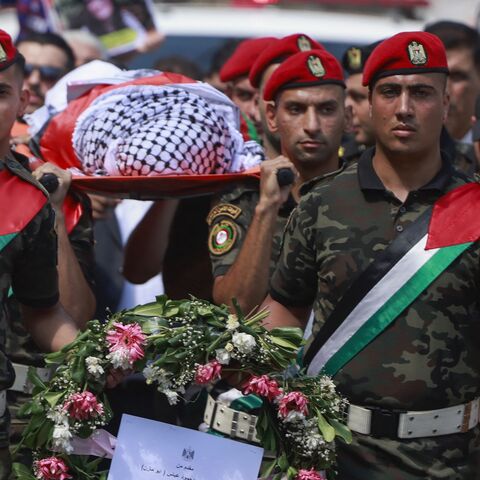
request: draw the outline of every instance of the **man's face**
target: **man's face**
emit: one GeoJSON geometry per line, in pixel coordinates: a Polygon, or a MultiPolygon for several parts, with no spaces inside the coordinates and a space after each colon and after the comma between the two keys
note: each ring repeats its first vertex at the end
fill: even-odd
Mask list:
{"type": "Polygon", "coordinates": [[[362,73],[350,75],[350,76],[346,81],[346,106],[351,108],[352,114],[352,125],[355,141],[359,144],[370,146],[375,143],[369,110],[368,89],[369,88],[362,85],[362,73]]]}
{"type": "Polygon", "coordinates": [[[10,132],[16,119],[24,114],[28,101],[29,96],[28,91],[22,88],[22,80],[16,66],[12,66],[0,72],[0,117],[2,120],[0,123],[0,155],[5,155],[9,148],[10,136],[10,132]]]}
{"type": "Polygon", "coordinates": [[[281,139],[282,151],[299,169],[305,169],[316,168],[320,165],[331,162],[336,164],[338,160],[338,151],[345,125],[345,99],[344,89],[338,85],[323,85],[293,89],[287,89],[279,94],[275,105],[267,105],[267,112],[270,128],[279,133],[281,139]]]}
{"type": "Polygon", "coordinates": [[[454,49],[447,50],[447,61],[450,72],[448,79],[448,89],[450,96],[450,106],[446,123],[447,130],[454,139],[461,140],[471,128],[471,118],[474,113],[474,107],[476,98],[480,93],[480,80],[479,73],[475,67],[472,50],[467,48],[454,49]]]}
{"type": "Polygon", "coordinates": [[[377,141],[377,146],[388,154],[400,156],[412,160],[418,160],[420,156],[431,153],[433,149],[438,149],[441,129],[447,115],[448,105],[448,95],[445,90],[445,75],[437,72],[427,74],[397,75],[383,78],[377,81],[373,88],[371,95],[371,109],[372,123],[377,141]]]}
{"type": "Polygon", "coordinates": [[[257,97],[258,97],[258,92],[250,83],[248,77],[241,77],[243,78],[233,81],[228,88],[228,93],[231,99],[239,108],[255,125],[258,129],[260,122],[257,97]]]}
{"type": "Polygon", "coordinates": [[[65,53],[59,48],[53,45],[44,45],[33,42],[22,42],[17,46],[18,50],[25,58],[26,62],[24,88],[30,89],[30,100],[27,108],[26,113],[31,113],[43,105],[47,91],[54,86],[57,81],[67,72],[68,59],[65,53]]]}
{"type": "Polygon", "coordinates": [[[264,90],[265,86],[273,73],[279,66],[281,64],[271,64],[265,71],[262,76],[262,79],[259,87],[258,104],[258,108],[259,114],[262,133],[272,147],[277,151],[278,156],[281,152],[280,137],[278,132],[273,132],[270,128],[268,124],[267,116],[266,112],[268,104],[273,102],[268,102],[263,99],[264,90]]]}

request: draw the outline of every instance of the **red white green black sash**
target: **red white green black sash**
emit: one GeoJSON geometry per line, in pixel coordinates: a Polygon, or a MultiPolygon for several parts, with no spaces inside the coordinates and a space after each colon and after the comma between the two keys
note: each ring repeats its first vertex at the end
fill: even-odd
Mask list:
{"type": "Polygon", "coordinates": [[[480,220],[475,220],[476,230],[469,226],[467,236],[461,234],[466,231],[458,220],[463,215],[465,205],[470,205],[474,208],[475,203],[463,203],[475,201],[478,206],[480,199],[480,184],[468,184],[454,190],[440,199],[435,205],[433,216],[431,208],[403,231],[374,261],[355,281],[338,304],[306,353],[304,360],[309,375],[316,375],[321,371],[333,376],[386,328],[460,255],[480,236],[480,220]],[[455,223],[456,237],[445,238],[442,232],[452,232],[452,222],[455,223]],[[463,201],[458,203],[459,194],[463,201]],[[433,243],[430,237],[436,238],[433,243]]]}
{"type": "Polygon", "coordinates": [[[43,192],[38,188],[10,172],[8,168],[4,168],[0,173],[0,251],[2,251],[26,226],[35,216],[47,202],[47,198],[43,192]]]}

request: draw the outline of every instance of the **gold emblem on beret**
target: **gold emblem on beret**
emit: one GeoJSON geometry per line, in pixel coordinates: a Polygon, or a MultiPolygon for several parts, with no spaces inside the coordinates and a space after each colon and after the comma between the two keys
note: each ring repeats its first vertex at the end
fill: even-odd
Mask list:
{"type": "Polygon", "coordinates": [[[310,55],[308,58],[307,63],[309,71],[316,77],[322,77],[325,75],[326,71],[319,57],[314,55],[310,55]]]}
{"type": "Polygon", "coordinates": [[[0,63],[5,61],[7,60],[7,56],[6,53],[1,44],[0,45],[0,63]]]}
{"type": "Polygon", "coordinates": [[[355,47],[351,47],[347,52],[348,64],[349,62],[350,69],[355,70],[361,68],[362,58],[362,53],[360,49],[355,47]]]}
{"type": "Polygon", "coordinates": [[[422,44],[415,41],[413,41],[408,44],[408,53],[410,61],[413,65],[425,65],[427,62],[427,55],[424,47],[422,44]]]}
{"type": "Polygon", "coordinates": [[[298,37],[297,42],[298,49],[301,51],[308,51],[312,49],[312,47],[311,43],[307,37],[303,35],[302,35],[298,37]]]}

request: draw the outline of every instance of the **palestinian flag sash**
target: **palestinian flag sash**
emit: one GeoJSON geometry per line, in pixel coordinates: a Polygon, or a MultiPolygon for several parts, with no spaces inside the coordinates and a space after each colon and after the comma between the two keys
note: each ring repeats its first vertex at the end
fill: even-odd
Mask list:
{"type": "Polygon", "coordinates": [[[306,353],[304,360],[309,375],[314,376],[321,372],[333,376],[384,330],[433,282],[447,269],[450,264],[480,237],[480,223],[477,206],[480,202],[480,184],[467,184],[453,190],[442,197],[429,209],[397,236],[393,241],[367,268],[353,283],[333,311],[306,353]],[[465,215],[466,206],[470,207],[471,215],[465,215]]]}
{"type": "Polygon", "coordinates": [[[32,184],[12,173],[8,168],[4,168],[0,173],[0,252],[22,231],[41,209],[47,201],[46,195],[32,184]]]}

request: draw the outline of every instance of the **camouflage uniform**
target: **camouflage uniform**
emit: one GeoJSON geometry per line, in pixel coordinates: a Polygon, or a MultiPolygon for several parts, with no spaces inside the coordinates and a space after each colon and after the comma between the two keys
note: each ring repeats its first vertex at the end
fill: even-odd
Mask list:
{"type": "MultiPolygon", "coordinates": [[[[10,361],[27,366],[44,367],[43,355],[25,329],[21,316],[18,303],[15,296],[10,296],[6,303],[9,321],[3,325],[6,333],[6,348],[10,361]]],[[[82,204],[82,215],[69,235],[70,243],[85,277],[90,286],[94,285],[92,280],[94,262],[93,247],[93,229],[90,202],[84,194],[72,193],[76,200],[82,204]]],[[[30,399],[31,395],[15,391],[9,390],[7,394],[9,409],[11,417],[10,438],[11,447],[15,448],[29,419],[18,419],[17,414],[20,407],[30,399]]],[[[22,155],[14,154],[16,159],[28,170],[28,159],[22,155]]]]}
{"type": "MultiPolygon", "coordinates": [[[[258,182],[253,181],[234,187],[228,191],[221,194],[214,199],[212,208],[207,218],[210,232],[208,241],[213,273],[214,277],[225,275],[229,269],[234,263],[240,251],[253,218],[260,195],[258,182]],[[219,246],[216,237],[225,228],[229,237],[226,242],[226,247],[219,246]]],[[[270,274],[274,269],[276,261],[280,252],[282,235],[288,218],[296,203],[290,196],[287,201],[279,211],[275,232],[272,241],[272,250],[270,262],[270,274]]]]}
{"type": "MultiPolygon", "coordinates": [[[[10,285],[21,303],[28,306],[45,308],[55,305],[59,299],[57,278],[56,259],[57,244],[54,228],[54,214],[50,205],[47,202],[33,218],[1,251],[1,261],[3,266],[0,276],[0,300],[2,307],[0,316],[2,325],[5,325],[7,315],[6,302],[10,285]]],[[[0,420],[0,480],[8,479],[10,465],[8,446],[9,413],[6,413],[0,420]]],[[[14,372],[4,350],[5,342],[5,328],[0,328],[1,339],[0,360],[0,390],[8,389],[12,384],[14,379],[14,372]]],[[[21,165],[12,158],[7,158],[1,166],[2,169],[6,167],[14,174],[41,189],[42,188],[21,165]]]]}
{"type": "MultiPolygon", "coordinates": [[[[480,309],[479,300],[480,278],[480,250],[477,242],[452,263],[394,322],[335,375],[339,390],[352,404],[398,410],[432,410],[469,402],[480,395],[480,309]]],[[[372,166],[372,151],[366,151],[357,164],[352,164],[334,178],[316,185],[302,199],[287,227],[284,239],[284,247],[271,281],[271,296],[285,306],[313,306],[315,316],[313,334],[317,334],[332,311],[354,280],[397,235],[446,192],[466,182],[466,177],[452,169],[449,162],[444,160],[442,169],[433,180],[417,191],[411,192],[403,204],[385,189],[372,166]]],[[[477,471],[473,465],[480,452],[480,430],[478,426],[466,433],[411,440],[389,439],[355,434],[352,446],[338,445],[340,479],[357,480],[474,479],[477,471]]]]}

